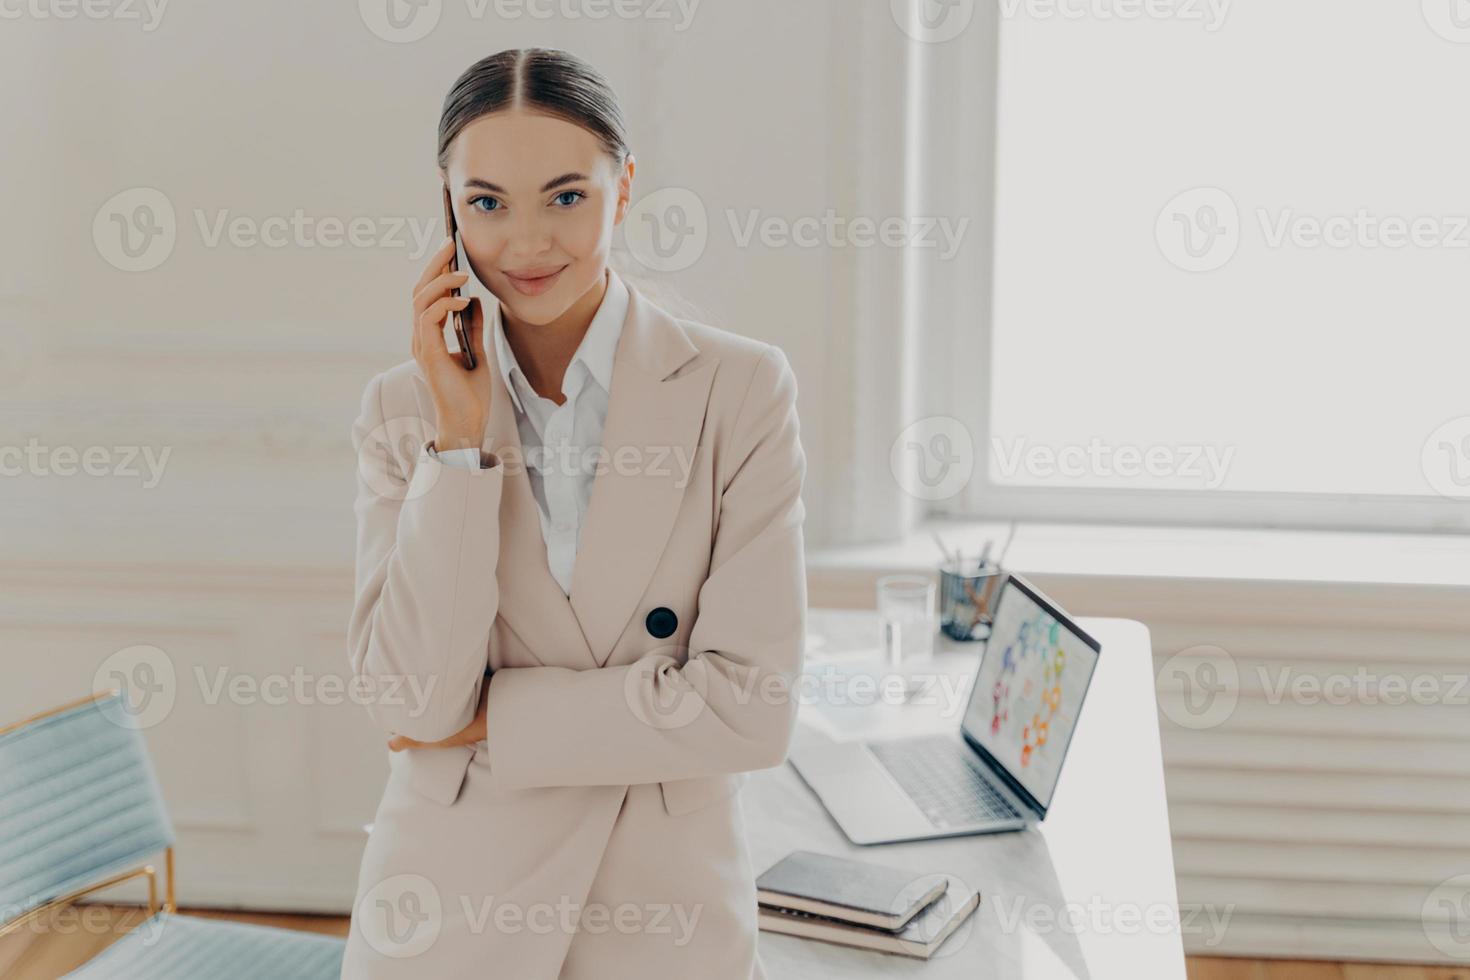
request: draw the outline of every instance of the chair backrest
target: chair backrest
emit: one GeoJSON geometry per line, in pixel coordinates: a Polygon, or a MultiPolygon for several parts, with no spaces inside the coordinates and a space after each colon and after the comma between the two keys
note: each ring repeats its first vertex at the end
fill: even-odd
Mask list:
{"type": "Polygon", "coordinates": [[[142,735],[120,694],[111,691],[47,713],[0,732],[0,925],[55,899],[85,887],[114,872],[143,863],[146,858],[172,846],[175,836],[142,735]]]}

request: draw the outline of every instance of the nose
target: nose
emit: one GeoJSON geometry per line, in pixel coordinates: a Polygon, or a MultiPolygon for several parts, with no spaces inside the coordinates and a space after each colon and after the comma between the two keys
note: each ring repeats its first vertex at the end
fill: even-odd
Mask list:
{"type": "Polygon", "coordinates": [[[549,250],[552,240],[550,226],[535,213],[535,209],[522,209],[521,213],[512,223],[511,233],[506,250],[512,256],[519,259],[544,254],[549,250]]]}

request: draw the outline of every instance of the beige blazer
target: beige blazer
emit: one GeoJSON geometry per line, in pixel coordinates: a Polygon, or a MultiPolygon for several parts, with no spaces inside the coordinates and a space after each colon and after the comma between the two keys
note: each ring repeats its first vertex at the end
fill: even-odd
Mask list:
{"type": "Polygon", "coordinates": [[[426,381],[414,360],[402,363],[369,382],[352,435],[358,454],[356,599],[349,626],[349,656],[372,718],[383,731],[436,741],[467,725],[488,682],[488,738],[471,747],[390,752],[390,774],[364,853],[342,976],[357,978],[759,978],[755,891],[738,791],[748,772],[783,763],[794,721],[805,628],[802,486],[806,463],[799,439],[795,378],[780,348],[668,315],[629,283],[630,307],[616,353],[603,448],[568,598],[551,575],[510,399],[490,350],[493,393],[481,471],[446,466],[424,455],[435,416],[426,381]]]}

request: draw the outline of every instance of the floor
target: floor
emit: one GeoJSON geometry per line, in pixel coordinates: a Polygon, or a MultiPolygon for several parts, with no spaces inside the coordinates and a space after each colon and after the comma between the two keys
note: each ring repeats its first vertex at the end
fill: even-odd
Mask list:
{"type": "MultiPolygon", "coordinates": [[[[90,959],[143,918],[140,908],[91,903],[58,912],[47,923],[28,926],[17,933],[0,938],[0,976],[10,980],[53,980],[90,959]]],[[[1188,958],[1188,980],[1470,980],[1470,967],[1441,967],[1199,957],[1188,958]]],[[[192,910],[181,910],[190,914],[345,936],[349,927],[347,917],[192,910]]]]}
{"type": "Polygon", "coordinates": [[[1463,967],[1449,967],[1276,960],[1250,960],[1209,957],[1190,957],[1187,964],[1189,980],[1470,980],[1470,965],[1463,967]]]}
{"type": "MultiPolygon", "coordinates": [[[[142,909],[134,906],[110,906],[102,904],[86,904],[58,911],[47,924],[32,923],[13,934],[0,938],[0,976],[8,980],[53,980],[83,964],[146,917],[142,909]]],[[[180,909],[186,914],[304,930],[346,937],[350,920],[344,916],[322,916],[180,909]]]]}

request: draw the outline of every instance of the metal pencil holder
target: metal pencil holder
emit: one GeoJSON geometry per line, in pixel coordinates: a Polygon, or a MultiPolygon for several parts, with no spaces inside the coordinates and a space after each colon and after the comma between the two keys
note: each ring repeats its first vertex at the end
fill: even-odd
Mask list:
{"type": "Polygon", "coordinates": [[[987,639],[991,623],[990,604],[1004,571],[997,565],[989,563],[984,565],[968,562],[963,567],[948,562],[940,566],[941,610],[941,630],[951,639],[964,642],[987,639]]]}

